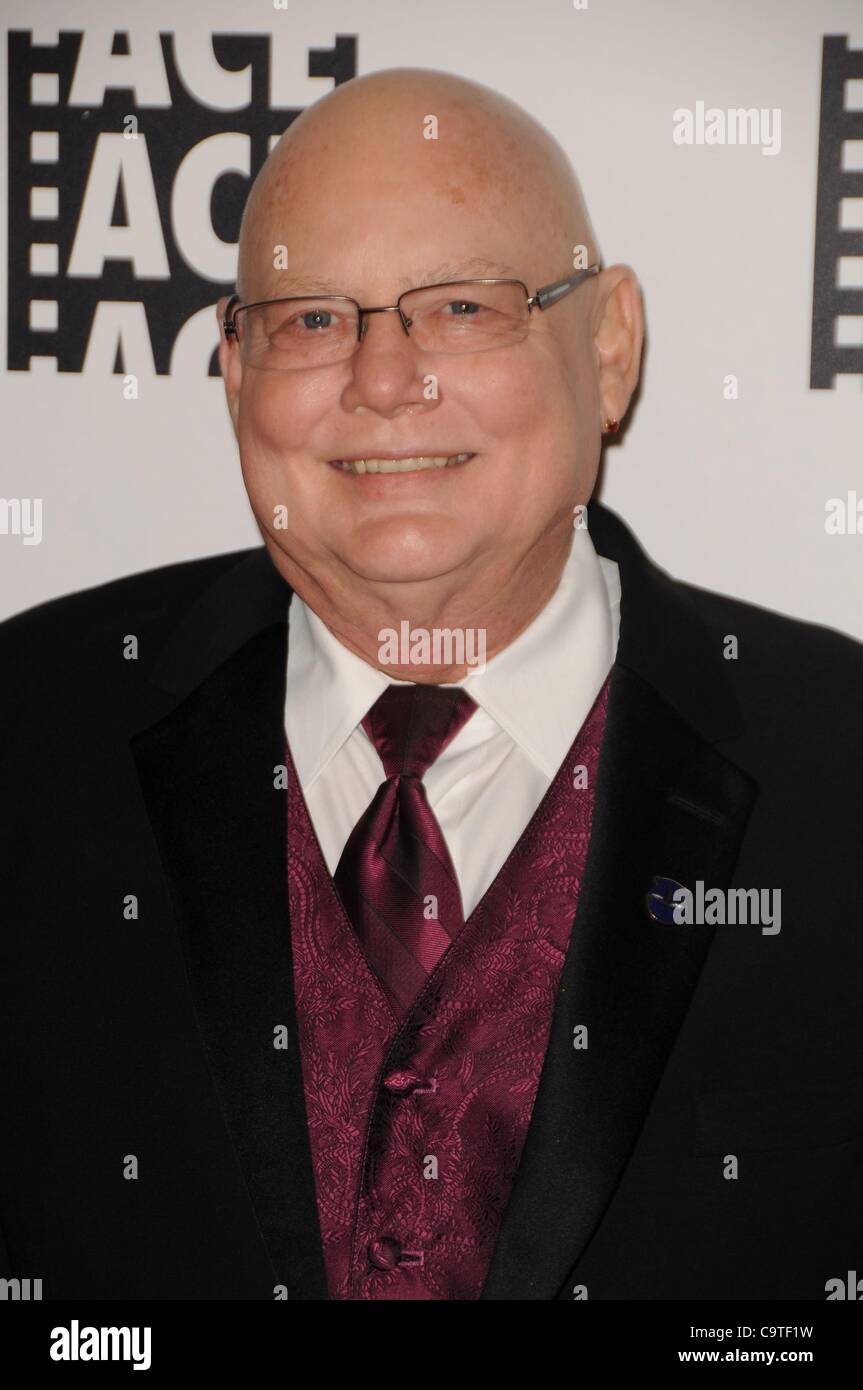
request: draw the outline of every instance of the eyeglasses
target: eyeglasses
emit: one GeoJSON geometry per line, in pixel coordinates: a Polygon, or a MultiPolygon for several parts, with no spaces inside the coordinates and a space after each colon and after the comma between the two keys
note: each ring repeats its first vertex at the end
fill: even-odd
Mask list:
{"type": "Polygon", "coordinates": [[[368,307],[347,296],[294,296],[242,305],[237,294],[231,296],[222,321],[226,338],[238,341],[244,365],[267,370],[292,370],[329,365],[353,356],[364,339],[370,314],[397,312],[405,333],[420,351],[449,354],[474,353],[509,346],[525,339],[533,307],[544,310],[561,300],[601,268],[597,264],[541,288],[531,296],[521,280],[497,278],[446,282],[404,291],[394,305],[368,307]]]}

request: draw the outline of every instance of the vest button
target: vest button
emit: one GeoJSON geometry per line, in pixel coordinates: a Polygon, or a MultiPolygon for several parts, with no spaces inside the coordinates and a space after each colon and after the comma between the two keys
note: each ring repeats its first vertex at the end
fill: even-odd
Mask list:
{"type": "Polygon", "coordinates": [[[392,1269],[396,1267],[401,1255],[401,1247],[399,1242],[393,1237],[384,1236],[370,1241],[368,1247],[368,1255],[372,1264],[379,1269],[392,1269]]]}
{"type": "Polygon", "coordinates": [[[413,1070],[407,1069],[400,1069],[389,1073],[383,1080],[383,1085],[389,1090],[398,1094],[407,1094],[415,1090],[427,1090],[432,1091],[436,1089],[436,1083],[434,1079],[425,1079],[413,1070]]]}

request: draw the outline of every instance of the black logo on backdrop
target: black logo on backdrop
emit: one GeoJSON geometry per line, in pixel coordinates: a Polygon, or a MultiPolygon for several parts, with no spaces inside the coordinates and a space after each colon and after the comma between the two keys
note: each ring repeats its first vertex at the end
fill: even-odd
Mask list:
{"type": "MultiPolygon", "coordinates": [[[[7,366],[12,370],[28,371],[34,358],[52,358],[60,372],[80,372],[92,341],[112,344],[109,371],[132,371],[123,363],[119,328],[130,341],[148,339],[157,374],[169,374],[177,338],[188,323],[233,285],[226,274],[249,187],[276,138],[301,110],[269,105],[271,46],[269,35],[213,35],[213,70],[192,64],[203,78],[193,91],[187,64],[179,62],[173,34],[154,35],[151,54],[130,53],[128,34],[115,32],[110,56],[92,55],[81,32],[60,32],[56,45],[35,45],[29,31],[16,30],[8,33],[9,177],[7,366]],[[75,100],[75,84],[96,97],[90,105],[75,100]],[[243,104],[231,102],[238,90],[243,104]],[[218,88],[217,106],[210,87],[218,88]]],[[[356,37],[337,35],[333,47],[308,51],[308,75],[343,83],[356,76],[356,37]]],[[[217,371],[214,351],[207,367],[211,375],[217,371]]]]}
{"type": "Polygon", "coordinates": [[[855,152],[863,148],[845,142],[863,141],[863,109],[845,110],[845,81],[863,78],[863,49],[847,49],[847,36],[830,35],[823,38],[810,378],[810,389],[830,389],[835,374],[863,374],[863,222],[846,199],[863,199],[863,160],[855,152]]]}

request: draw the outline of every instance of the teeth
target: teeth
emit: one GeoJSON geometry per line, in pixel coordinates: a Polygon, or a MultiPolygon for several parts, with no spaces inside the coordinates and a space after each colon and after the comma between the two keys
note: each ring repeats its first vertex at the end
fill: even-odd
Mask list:
{"type": "Polygon", "coordinates": [[[399,459],[373,458],[349,461],[335,461],[341,469],[357,474],[376,473],[399,473],[451,466],[466,461],[472,456],[468,453],[462,453],[452,456],[427,456],[399,459]]]}

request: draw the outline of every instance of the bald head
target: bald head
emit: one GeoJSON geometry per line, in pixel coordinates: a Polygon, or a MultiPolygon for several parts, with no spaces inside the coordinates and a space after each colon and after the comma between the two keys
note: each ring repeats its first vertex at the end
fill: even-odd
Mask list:
{"type": "Polygon", "coordinates": [[[441,247],[453,269],[480,256],[537,285],[564,276],[573,266],[574,247],[586,247],[586,264],[600,256],[576,177],[562,148],[539,123],[513,102],[481,84],[433,70],[402,68],[373,73],[339,86],[304,111],[287,130],[257,175],[244,212],[239,247],[238,291],[245,301],[291,292],[289,278],[296,272],[323,290],[324,276],[350,293],[378,293],[368,281],[375,279],[384,295],[418,282],[439,268],[441,247]],[[284,270],[284,251],[288,253],[288,280],[284,270]]]}

